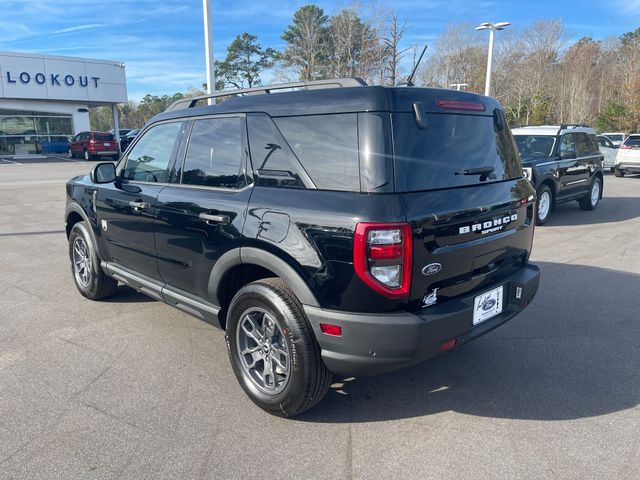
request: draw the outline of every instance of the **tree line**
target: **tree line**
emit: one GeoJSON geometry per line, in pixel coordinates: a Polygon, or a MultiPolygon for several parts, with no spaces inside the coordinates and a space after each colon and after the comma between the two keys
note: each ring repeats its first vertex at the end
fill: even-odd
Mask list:
{"type": "MultiPolygon", "coordinates": [[[[573,123],[587,123],[601,130],[640,131],[640,28],[602,41],[587,37],[571,42],[567,31],[559,20],[538,20],[525,27],[512,27],[497,34],[493,68],[492,95],[501,101],[511,125],[573,123]]],[[[286,45],[281,51],[262,46],[255,35],[244,31],[228,46],[226,58],[215,63],[217,90],[258,86],[266,70],[279,82],[357,76],[374,85],[396,85],[405,80],[423,45],[406,46],[405,37],[412,25],[390,9],[353,6],[341,9],[331,16],[317,5],[306,5],[297,10],[281,36],[286,45]]],[[[449,88],[454,84],[466,84],[465,90],[483,93],[487,58],[487,35],[475,31],[473,24],[460,23],[448,26],[429,47],[428,54],[413,82],[418,86],[449,88]]],[[[121,126],[131,128],[140,126],[177,99],[202,93],[199,88],[182,94],[158,96],[146,95],[139,103],[131,102],[119,106],[121,126]]],[[[110,109],[100,108],[91,111],[92,127],[102,129],[111,125],[110,109]]]]}

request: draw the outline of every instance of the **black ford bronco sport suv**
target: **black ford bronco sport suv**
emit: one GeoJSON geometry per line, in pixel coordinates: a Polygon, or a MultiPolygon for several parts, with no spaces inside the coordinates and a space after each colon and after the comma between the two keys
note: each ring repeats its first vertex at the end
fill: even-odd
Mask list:
{"type": "Polygon", "coordinates": [[[118,281],[225,329],[231,365],[243,389],[256,404],[273,415],[294,416],[316,405],[328,391],[333,373],[346,376],[368,376],[415,364],[487,333],[522,311],[532,300],[538,288],[540,270],[529,262],[534,230],[535,191],[523,174],[516,146],[500,105],[491,98],[458,91],[409,87],[369,87],[358,79],[341,79],[256,88],[179,101],[146,125],[114,167],[113,163],[97,164],[89,176],[76,177],[67,183],[66,229],[73,276],[81,295],[96,300],[114,293],[118,281]]]}
{"type": "Polygon", "coordinates": [[[603,167],[604,155],[600,152],[595,132],[592,128],[585,125],[562,125],[550,126],[529,126],[514,128],[512,132],[521,155],[524,173],[537,191],[537,208],[536,225],[542,225],[547,222],[556,204],[576,200],[582,210],[594,210],[602,197],[604,184],[603,167]]]}

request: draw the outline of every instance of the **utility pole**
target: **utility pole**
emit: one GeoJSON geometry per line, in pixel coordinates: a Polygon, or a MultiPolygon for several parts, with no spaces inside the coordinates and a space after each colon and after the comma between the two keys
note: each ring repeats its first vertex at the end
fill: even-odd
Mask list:
{"type": "Polygon", "coordinates": [[[494,42],[495,31],[502,30],[511,24],[508,22],[500,22],[493,24],[494,23],[484,22],[474,29],[478,31],[489,29],[489,41],[488,56],[486,77],[485,86],[485,96],[489,96],[491,88],[491,76],[493,56],[494,42]]]}
{"type": "Polygon", "coordinates": [[[211,0],[203,0],[204,33],[206,62],[206,73],[207,93],[214,93],[215,89],[214,51],[213,50],[213,29],[211,15],[212,15],[211,0]]]}
{"type": "Polygon", "coordinates": [[[465,87],[469,86],[468,85],[467,83],[453,83],[448,86],[454,88],[459,91],[465,87]]]}

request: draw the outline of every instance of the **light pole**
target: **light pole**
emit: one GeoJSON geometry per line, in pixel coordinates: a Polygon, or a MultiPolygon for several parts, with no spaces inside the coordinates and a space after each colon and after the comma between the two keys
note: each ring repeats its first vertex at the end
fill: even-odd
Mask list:
{"type": "Polygon", "coordinates": [[[488,56],[485,89],[485,96],[490,96],[491,75],[493,54],[495,31],[502,30],[511,24],[508,22],[501,22],[495,23],[484,22],[474,29],[478,31],[489,29],[489,41],[488,56]]]}
{"type": "Polygon", "coordinates": [[[203,0],[204,33],[205,41],[206,69],[207,93],[212,94],[215,90],[215,75],[213,49],[213,31],[211,17],[212,10],[211,5],[211,0],[203,0]]]}
{"type": "Polygon", "coordinates": [[[468,86],[468,84],[466,83],[453,83],[448,86],[450,87],[454,87],[459,91],[463,88],[468,86]]]}

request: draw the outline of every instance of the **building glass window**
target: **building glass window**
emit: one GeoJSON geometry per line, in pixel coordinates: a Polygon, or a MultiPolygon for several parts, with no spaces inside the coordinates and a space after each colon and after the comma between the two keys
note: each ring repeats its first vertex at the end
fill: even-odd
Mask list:
{"type": "Polygon", "coordinates": [[[68,143],[68,138],[74,134],[72,115],[43,112],[10,110],[0,109],[0,154],[9,155],[19,155],[39,153],[59,153],[67,151],[68,143]]]}

